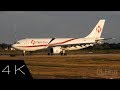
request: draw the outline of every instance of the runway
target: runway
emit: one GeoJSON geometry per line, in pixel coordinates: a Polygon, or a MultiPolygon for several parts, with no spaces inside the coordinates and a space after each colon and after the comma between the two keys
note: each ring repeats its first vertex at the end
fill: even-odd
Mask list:
{"type": "Polygon", "coordinates": [[[97,79],[95,78],[100,79],[102,78],[107,79],[120,79],[120,54],[83,54],[79,55],[69,55],[65,56],[55,55],[51,56],[45,55],[36,55],[18,56],[13,57],[2,55],[1,57],[0,55],[0,60],[16,60],[21,59],[19,60],[24,60],[32,75],[34,79],[97,79]]]}

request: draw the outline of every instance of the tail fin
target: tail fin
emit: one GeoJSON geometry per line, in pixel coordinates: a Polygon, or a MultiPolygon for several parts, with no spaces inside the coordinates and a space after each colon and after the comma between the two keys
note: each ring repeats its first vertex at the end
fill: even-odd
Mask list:
{"type": "Polygon", "coordinates": [[[101,37],[101,34],[104,26],[105,20],[103,19],[104,20],[100,20],[92,31],[89,35],[84,38],[97,38],[97,39],[101,37]]]}

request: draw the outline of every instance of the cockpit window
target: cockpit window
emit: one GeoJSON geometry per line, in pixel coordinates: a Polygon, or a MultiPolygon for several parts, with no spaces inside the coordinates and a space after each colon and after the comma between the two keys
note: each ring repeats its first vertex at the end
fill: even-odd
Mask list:
{"type": "Polygon", "coordinates": [[[20,42],[15,42],[15,44],[20,44],[20,42]]]}

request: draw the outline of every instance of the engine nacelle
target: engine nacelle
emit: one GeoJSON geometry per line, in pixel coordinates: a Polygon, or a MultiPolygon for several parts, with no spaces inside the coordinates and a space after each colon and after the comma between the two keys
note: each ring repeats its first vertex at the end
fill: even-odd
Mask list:
{"type": "Polygon", "coordinates": [[[55,47],[49,48],[49,53],[58,54],[62,51],[62,50],[61,46],[59,46],[55,47]]]}

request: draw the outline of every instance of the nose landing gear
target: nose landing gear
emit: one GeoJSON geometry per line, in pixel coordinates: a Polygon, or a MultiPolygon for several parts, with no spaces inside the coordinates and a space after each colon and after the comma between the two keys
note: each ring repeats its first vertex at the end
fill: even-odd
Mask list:
{"type": "Polygon", "coordinates": [[[24,50],[23,52],[23,56],[25,56],[26,55],[24,50]]]}

